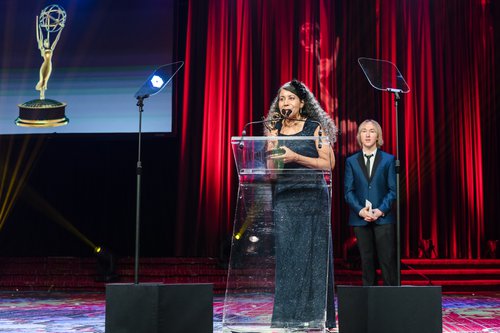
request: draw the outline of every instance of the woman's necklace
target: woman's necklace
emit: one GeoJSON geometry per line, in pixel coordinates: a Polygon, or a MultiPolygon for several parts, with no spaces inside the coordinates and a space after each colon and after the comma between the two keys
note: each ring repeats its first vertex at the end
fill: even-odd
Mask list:
{"type": "Polygon", "coordinates": [[[288,135],[294,135],[302,131],[305,123],[305,119],[299,118],[295,119],[285,119],[283,123],[284,123],[284,127],[282,133],[288,135]]]}
{"type": "Polygon", "coordinates": [[[286,127],[293,128],[300,127],[305,121],[306,120],[301,118],[293,119],[287,118],[289,119],[285,119],[284,123],[286,127]]]}

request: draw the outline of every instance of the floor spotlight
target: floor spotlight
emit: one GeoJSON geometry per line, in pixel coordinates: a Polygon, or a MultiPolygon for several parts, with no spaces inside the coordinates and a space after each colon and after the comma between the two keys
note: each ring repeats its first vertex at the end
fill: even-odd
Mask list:
{"type": "Polygon", "coordinates": [[[118,276],[116,273],[115,257],[110,251],[102,247],[97,247],[93,250],[97,260],[96,265],[96,276],[95,281],[102,282],[114,282],[118,280],[118,276]]]}

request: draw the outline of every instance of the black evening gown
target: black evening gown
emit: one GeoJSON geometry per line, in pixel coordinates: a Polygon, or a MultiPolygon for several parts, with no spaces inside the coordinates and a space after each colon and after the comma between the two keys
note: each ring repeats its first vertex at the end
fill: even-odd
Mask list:
{"type": "MultiPolygon", "coordinates": [[[[333,279],[333,260],[331,242],[330,219],[329,208],[331,203],[325,181],[322,175],[306,173],[300,173],[294,174],[281,174],[275,181],[273,207],[275,230],[275,252],[276,260],[274,305],[272,319],[272,327],[281,327],[320,328],[324,325],[329,328],[335,327],[335,317],[333,279]]],[[[287,140],[286,146],[301,155],[311,157],[319,157],[314,140],[287,140]]],[[[314,136],[314,132],[317,127],[317,123],[306,119],[303,130],[294,136],[314,136]]],[[[289,163],[284,167],[288,168],[305,169],[301,164],[289,163]]],[[[279,136],[286,137],[280,133],[281,124],[277,124],[279,136]]]]}

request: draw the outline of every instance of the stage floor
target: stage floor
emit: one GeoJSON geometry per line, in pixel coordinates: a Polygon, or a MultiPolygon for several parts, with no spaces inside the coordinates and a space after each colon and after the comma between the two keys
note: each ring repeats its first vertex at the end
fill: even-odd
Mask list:
{"type": "MultiPolygon", "coordinates": [[[[82,332],[105,333],[105,293],[76,293],[44,292],[8,292],[2,291],[0,295],[0,332],[19,333],[59,333],[82,332]]],[[[443,333],[486,333],[500,332],[500,293],[482,293],[480,294],[446,294],[442,295],[443,309],[443,333]]],[[[222,332],[222,315],[223,297],[217,296],[214,299],[214,332],[222,332]]],[[[269,303],[262,306],[271,306],[269,303]]]]}

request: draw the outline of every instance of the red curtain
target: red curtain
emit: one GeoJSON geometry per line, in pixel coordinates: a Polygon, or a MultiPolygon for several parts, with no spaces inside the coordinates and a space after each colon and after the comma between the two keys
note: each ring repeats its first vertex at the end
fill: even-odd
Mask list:
{"type": "MultiPolygon", "coordinates": [[[[384,130],[384,149],[400,158],[401,246],[403,257],[416,257],[420,239],[432,239],[441,258],[476,258],[482,255],[486,239],[499,238],[499,229],[493,217],[495,203],[486,193],[500,185],[498,177],[485,163],[496,162],[498,158],[490,156],[498,150],[495,128],[494,29],[489,0],[439,1],[385,0],[363,1],[218,0],[192,1],[187,2],[184,36],[178,36],[184,49],[185,68],[178,129],[179,143],[178,203],[176,241],[176,255],[218,255],[231,234],[238,183],[230,143],[231,136],[239,135],[245,123],[264,117],[279,86],[293,78],[305,81],[341,130],[335,148],[337,163],[334,173],[332,219],[336,255],[342,253],[342,245],[352,232],[347,225],[347,213],[343,198],[343,164],[346,157],[358,149],[355,137],[358,123],[368,117],[379,120],[384,130]],[[378,58],[393,62],[400,70],[411,89],[410,93],[402,94],[396,114],[393,94],[371,88],[357,62],[358,57],[378,58]]],[[[250,134],[261,135],[260,128],[251,128],[250,134]]]]}

